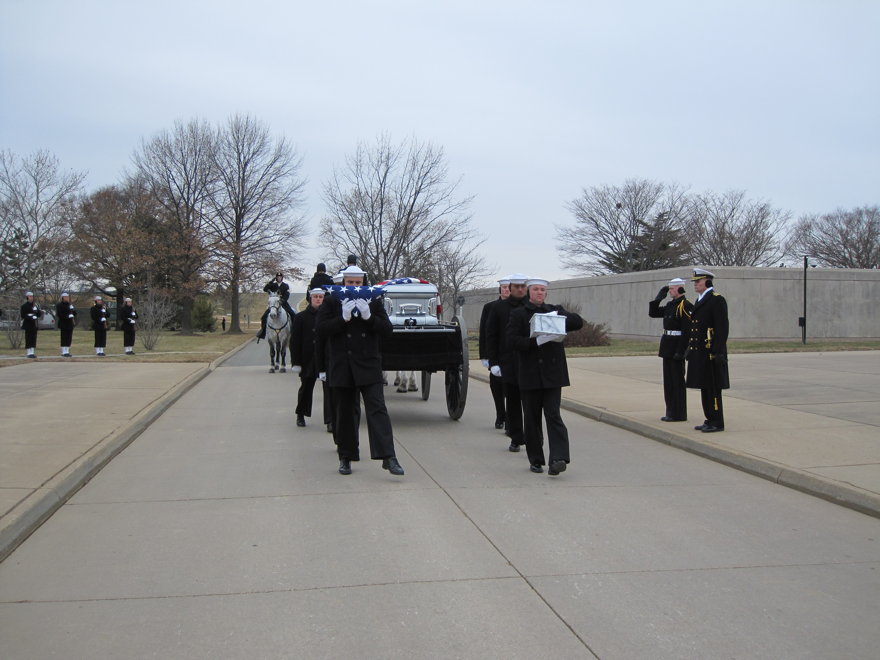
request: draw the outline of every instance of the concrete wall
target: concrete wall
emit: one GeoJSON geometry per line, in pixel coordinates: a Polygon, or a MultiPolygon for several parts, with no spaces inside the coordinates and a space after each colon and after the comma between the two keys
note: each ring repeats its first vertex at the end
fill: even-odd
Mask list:
{"type": "MultiPolygon", "coordinates": [[[[801,339],[798,317],[803,316],[804,268],[705,267],[716,274],[714,289],[728,301],[731,338],[801,339]]],[[[548,289],[548,301],[560,304],[576,304],[587,321],[606,324],[611,334],[656,338],[662,330],[662,320],[647,317],[648,305],[660,287],[673,277],[688,278],[693,270],[681,268],[553,281],[548,289]]],[[[807,274],[807,338],[880,338],[880,270],[810,268],[807,274]]],[[[496,288],[466,292],[464,316],[469,328],[477,329],[482,305],[498,297],[496,288]]],[[[695,300],[692,283],[686,283],[688,300],[695,300]]]]}

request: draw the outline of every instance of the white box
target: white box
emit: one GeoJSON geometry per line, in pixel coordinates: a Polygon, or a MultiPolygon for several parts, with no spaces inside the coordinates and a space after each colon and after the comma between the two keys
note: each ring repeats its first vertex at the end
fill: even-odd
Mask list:
{"type": "Polygon", "coordinates": [[[547,335],[552,336],[552,341],[562,342],[565,338],[566,334],[565,326],[567,317],[551,313],[547,314],[535,313],[530,320],[530,339],[542,335],[547,335]]]}

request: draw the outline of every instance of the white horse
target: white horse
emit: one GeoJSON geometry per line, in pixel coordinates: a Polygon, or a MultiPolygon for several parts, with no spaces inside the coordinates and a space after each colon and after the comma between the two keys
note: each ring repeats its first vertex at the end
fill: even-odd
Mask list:
{"type": "Polygon", "coordinates": [[[397,371],[394,385],[397,386],[397,392],[417,391],[418,389],[415,379],[415,371],[410,371],[408,379],[405,371],[397,371]]]}
{"type": "Polygon", "coordinates": [[[267,317],[266,330],[266,338],[269,345],[270,359],[270,373],[275,373],[277,368],[282,373],[286,372],[286,354],[291,334],[291,319],[281,303],[280,297],[271,294],[268,299],[269,312],[267,317]]]}

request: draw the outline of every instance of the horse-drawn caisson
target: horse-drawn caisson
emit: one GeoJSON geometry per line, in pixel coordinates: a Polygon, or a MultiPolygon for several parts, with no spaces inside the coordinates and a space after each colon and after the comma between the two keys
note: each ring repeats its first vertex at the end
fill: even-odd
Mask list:
{"type": "Polygon", "coordinates": [[[441,321],[442,307],[437,287],[424,279],[405,277],[384,281],[372,286],[355,287],[336,285],[324,287],[330,295],[343,299],[360,298],[369,300],[384,295],[384,305],[393,327],[393,335],[382,342],[382,366],[385,371],[417,371],[421,373],[421,399],[428,400],[431,389],[431,375],[437,372],[443,372],[447,407],[450,418],[457,420],[463,413],[466,401],[468,378],[468,359],[467,332],[462,315],[458,314],[449,322],[441,321]]]}

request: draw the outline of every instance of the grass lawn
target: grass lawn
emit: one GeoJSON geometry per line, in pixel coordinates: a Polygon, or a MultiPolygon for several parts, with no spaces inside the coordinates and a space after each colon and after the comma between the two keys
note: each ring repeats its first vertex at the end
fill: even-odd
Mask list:
{"type": "MultiPolygon", "coordinates": [[[[127,356],[123,354],[122,340],[123,332],[109,331],[104,361],[149,362],[210,362],[253,337],[253,332],[245,332],[241,334],[228,334],[220,332],[202,333],[186,336],[173,332],[163,332],[153,351],[147,351],[137,340],[134,349],[136,356],[127,356]]],[[[74,357],[65,360],[94,359],[94,337],[92,331],[74,330],[71,352],[74,357]]],[[[59,330],[47,330],[38,332],[36,355],[40,358],[60,358],[59,330]]],[[[5,334],[0,334],[0,357],[10,357],[23,359],[0,359],[0,367],[27,361],[24,357],[25,348],[12,349],[5,334]]]]}

